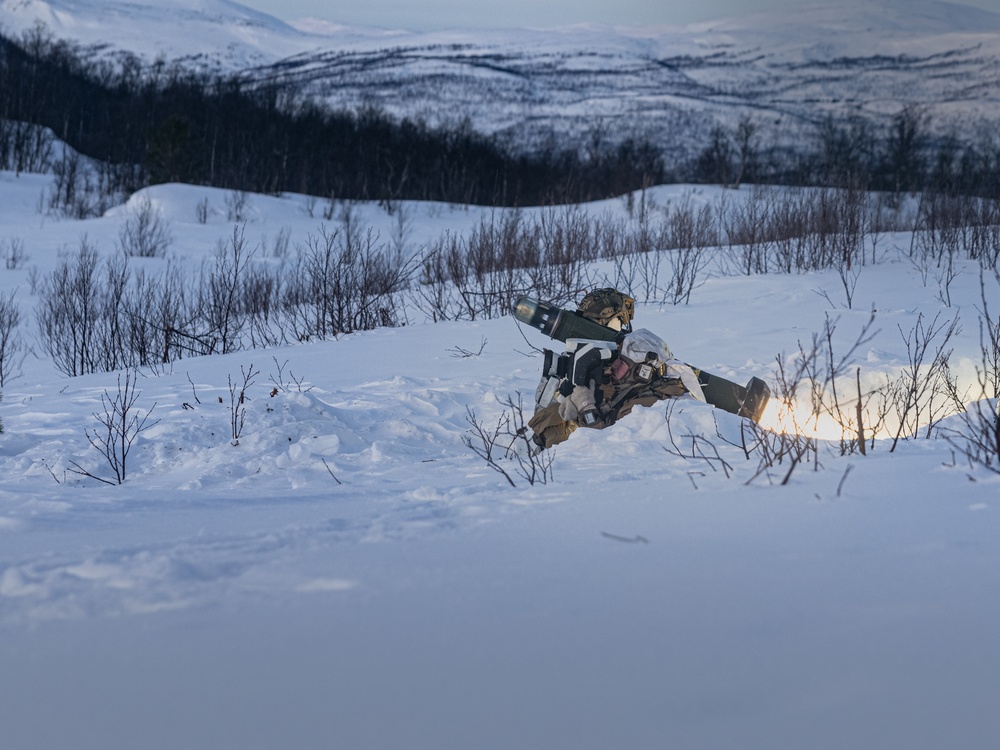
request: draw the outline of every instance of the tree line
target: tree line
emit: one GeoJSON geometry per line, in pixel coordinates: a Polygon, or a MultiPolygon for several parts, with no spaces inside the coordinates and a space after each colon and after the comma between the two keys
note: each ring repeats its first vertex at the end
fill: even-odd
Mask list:
{"type": "Polygon", "coordinates": [[[384,200],[433,200],[482,205],[533,205],[588,201],[617,195],[666,181],[664,161],[652,144],[629,140],[586,157],[571,149],[519,154],[467,126],[441,130],[412,119],[394,120],[378,109],[336,110],[285,83],[278,86],[247,82],[238,75],[214,75],[160,62],[149,66],[127,53],[113,61],[96,58],[74,43],[53,38],[42,25],[15,38],[0,34],[0,164],[19,170],[35,170],[51,157],[52,145],[38,126],[46,128],[76,151],[101,164],[101,185],[110,192],[130,192],[149,183],[180,182],[262,193],[297,192],[339,199],[384,200]]]}
{"type": "Polygon", "coordinates": [[[150,183],[181,182],[259,193],[298,192],[330,198],[391,201],[412,199],[504,206],[574,203],[607,198],[672,180],[739,186],[743,183],[851,187],[899,193],[927,190],[992,198],[1000,197],[1000,144],[990,128],[975,142],[952,135],[935,135],[925,109],[906,105],[881,125],[860,118],[825,116],[804,130],[796,145],[766,143],[761,124],[745,113],[733,126],[718,125],[705,134],[704,146],[686,162],[667,165],[657,144],[631,139],[587,149],[549,147],[530,152],[475,132],[469,124],[436,129],[417,119],[396,120],[374,107],[337,110],[288,83],[263,84],[232,75],[213,75],[160,61],[150,65],[125,52],[113,60],[97,58],[74,43],[56,39],[40,24],[16,38],[0,34],[0,167],[26,171],[56,170],[60,191],[52,198],[70,213],[85,215],[102,207],[78,198],[87,191],[124,196],[150,183]],[[52,134],[95,163],[95,185],[86,185],[75,156],[56,158],[52,134]]]}
{"type": "Polygon", "coordinates": [[[818,120],[794,149],[779,147],[765,143],[760,125],[749,115],[743,114],[730,128],[719,124],[709,133],[706,145],[689,166],[687,177],[693,181],[734,186],[744,183],[831,187],[850,187],[898,194],[928,191],[953,195],[966,195],[994,199],[1000,197],[1000,145],[995,128],[984,127],[979,139],[964,139],[953,133],[935,134],[927,108],[906,104],[882,124],[854,117],[837,118],[830,114],[818,120]]]}

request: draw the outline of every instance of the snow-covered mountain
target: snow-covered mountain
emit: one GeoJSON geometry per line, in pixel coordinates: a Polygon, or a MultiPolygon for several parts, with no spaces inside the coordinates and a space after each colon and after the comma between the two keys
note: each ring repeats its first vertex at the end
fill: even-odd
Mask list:
{"type": "Polygon", "coordinates": [[[956,4],[919,0],[817,6],[791,13],[763,14],[690,25],[640,29],[585,27],[430,33],[351,28],[311,19],[289,24],[225,0],[0,0],[0,25],[17,33],[41,21],[58,36],[71,38],[109,54],[122,50],[221,70],[240,71],[256,81],[296,83],[342,106],[376,104],[394,115],[422,118],[432,124],[468,118],[476,130],[504,135],[520,146],[569,139],[644,137],[662,144],[670,156],[681,158],[704,145],[706,132],[715,123],[731,124],[739,115],[750,114],[766,140],[801,138],[808,127],[828,115],[864,117],[881,123],[907,104],[924,106],[936,133],[953,131],[971,138],[1000,109],[1000,14],[956,4]]]}

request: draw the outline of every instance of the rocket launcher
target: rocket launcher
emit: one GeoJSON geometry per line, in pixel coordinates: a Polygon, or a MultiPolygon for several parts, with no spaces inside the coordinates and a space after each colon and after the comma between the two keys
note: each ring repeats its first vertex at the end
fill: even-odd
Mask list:
{"type": "MultiPolygon", "coordinates": [[[[524,296],[517,300],[513,312],[515,319],[541,332],[548,337],[565,343],[569,339],[586,339],[619,343],[624,334],[590,320],[574,311],[567,310],[524,296]]],[[[770,397],[770,389],[763,380],[753,377],[743,386],[689,364],[697,375],[707,402],[715,407],[758,422],[770,397]]]]}

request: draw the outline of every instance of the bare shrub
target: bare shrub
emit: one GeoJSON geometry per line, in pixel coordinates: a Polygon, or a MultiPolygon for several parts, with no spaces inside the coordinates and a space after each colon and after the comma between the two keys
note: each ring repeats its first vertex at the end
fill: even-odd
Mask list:
{"type": "Polygon", "coordinates": [[[19,270],[23,268],[26,263],[30,258],[25,251],[24,242],[18,238],[12,238],[3,243],[3,251],[4,265],[7,270],[19,270]]]}
{"type": "Polygon", "coordinates": [[[604,222],[611,223],[609,218],[591,219],[576,206],[545,210],[535,222],[523,227],[518,242],[534,244],[535,248],[528,258],[535,259],[536,265],[528,267],[528,285],[533,293],[550,300],[563,302],[576,295],[585,283],[586,265],[602,257],[602,251],[598,238],[598,228],[604,222]]]}
{"type": "Polygon", "coordinates": [[[499,317],[508,313],[513,299],[533,290],[532,270],[537,280],[545,265],[540,242],[541,228],[524,221],[520,212],[505,212],[481,220],[467,238],[448,232],[436,241],[420,262],[420,274],[414,296],[414,303],[434,320],[470,320],[499,317]]]}
{"type": "Polygon", "coordinates": [[[671,420],[677,402],[671,399],[667,401],[665,413],[665,421],[670,442],[670,447],[664,446],[664,450],[669,454],[678,456],[687,460],[702,462],[714,472],[722,471],[727,479],[731,477],[733,470],[732,465],[723,458],[714,442],[705,436],[691,433],[677,436],[673,432],[671,420]]]}
{"type": "Polygon", "coordinates": [[[773,235],[768,229],[771,220],[770,216],[773,206],[773,190],[759,186],[752,186],[746,200],[721,204],[719,214],[728,244],[733,248],[735,253],[734,262],[737,271],[745,275],[767,273],[769,268],[769,258],[773,235]]]}
{"type": "Polygon", "coordinates": [[[828,381],[820,372],[822,359],[818,337],[814,335],[811,348],[799,344],[798,357],[789,358],[782,354],[777,356],[777,367],[771,399],[778,404],[778,419],[785,427],[781,430],[769,430],[750,420],[744,420],[741,426],[741,446],[747,459],[757,457],[757,469],[745,484],[750,483],[763,476],[772,484],[775,480],[773,473],[780,470],[782,474],[780,485],[787,485],[798,465],[812,463],[815,469],[819,469],[819,443],[808,423],[819,416],[823,404],[819,394],[828,381]],[[813,410],[803,414],[797,409],[803,388],[808,389],[813,410]]]}
{"type": "Polygon", "coordinates": [[[747,422],[742,427],[748,456],[757,456],[757,470],[744,484],[750,484],[763,476],[772,484],[776,481],[782,486],[787,485],[798,466],[812,464],[817,471],[820,467],[819,460],[819,443],[815,437],[793,431],[781,432],[770,431],[753,422],[747,422]]]}
{"type": "Polygon", "coordinates": [[[246,334],[251,348],[259,348],[279,345],[286,342],[281,306],[282,282],[280,270],[275,270],[268,266],[255,264],[248,268],[241,281],[240,302],[246,318],[246,334]]]}
{"type": "Polygon", "coordinates": [[[36,311],[42,348],[49,354],[58,370],[71,377],[96,371],[96,356],[95,343],[100,307],[100,290],[97,274],[98,258],[96,249],[83,237],[77,256],[71,261],[65,259],[45,278],[40,291],[40,301],[36,311]]]}
{"type": "Polygon", "coordinates": [[[776,268],[785,273],[802,272],[810,266],[809,250],[812,245],[810,235],[814,230],[812,222],[813,193],[805,191],[784,191],[775,197],[771,213],[771,224],[774,235],[773,255],[776,268]]]}
{"type": "Polygon", "coordinates": [[[135,275],[133,281],[124,292],[121,303],[122,348],[129,366],[148,366],[172,362],[188,354],[202,354],[206,352],[205,344],[198,341],[187,331],[192,313],[187,297],[187,280],[176,265],[168,265],[164,272],[158,275],[148,274],[141,268],[135,275]]]}
{"type": "Polygon", "coordinates": [[[838,321],[826,318],[822,333],[813,337],[813,344],[808,361],[807,375],[811,384],[810,399],[813,405],[813,413],[817,418],[821,413],[830,416],[841,430],[840,445],[842,455],[856,452],[866,453],[866,434],[873,436],[883,425],[873,411],[877,402],[876,392],[862,393],[860,368],[854,368],[854,379],[855,397],[848,397],[847,392],[849,378],[857,353],[878,334],[872,330],[876,319],[874,308],[854,341],[843,354],[836,353],[835,334],[838,321]]]}
{"type": "Polygon", "coordinates": [[[149,418],[156,404],[144,413],[134,407],[141,393],[136,389],[137,371],[130,369],[123,374],[119,374],[117,391],[113,394],[106,390],[102,395],[103,412],[93,414],[100,427],[93,432],[86,430],[86,436],[91,446],[101,454],[112,471],[116,482],[102,478],[85,469],[75,462],[70,462],[73,466],[72,472],[109,484],[122,484],[126,478],[128,457],[135,441],[142,432],[154,426],[157,422],[149,423],[149,418]]]}
{"type": "MultiPolygon", "coordinates": [[[[512,211],[482,221],[472,231],[464,248],[464,260],[469,270],[458,289],[470,319],[499,317],[509,312],[511,301],[527,290],[525,269],[540,268],[545,261],[539,240],[539,228],[524,219],[520,212],[512,211]]],[[[458,258],[452,257],[452,272],[455,273],[454,265],[458,258]]]]}
{"type": "Polygon", "coordinates": [[[409,284],[416,266],[416,258],[409,258],[390,252],[371,229],[361,236],[348,218],[332,231],[323,226],[317,235],[309,235],[304,249],[300,247],[294,264],[286,273],[286,280],[281,293],[282,313],[296,339],[301,341],[328,338],[356,331],[399,325],[401,320],[400,296],[409,284]]]}
{"type": "Polygon", "coordinates": [[[132,209],[118,232],[118,246],[125,255],[148,258],[165,256],[172,241],[169,224],[164,218],[159,208],[155,206],[149,197],[144,195],[132,209]]]}
{"type": "Polygon", "coordinates": [[[271,395],[277,395],[277,392],[291,392],[293,385],[298,393],[306,393],[312,390],[313,386],[304,387],[305,377],[296,377],[293,372],[289,368],[286,375],[285,369],[288,364],[288,359],[280,364],[275,356],[271,358],[275,364],[277,372],[268,377],[274,388],[271,395]]]}
{"type": "Polygon", "coordinates": [[[288,257],[291,235],[291,228],[287,226],[283,226],[276,235],[273,240],[272,245],[271,255],[280,260],[284,260],[288,257]]]}
{"type": "Polygon", "coordinates": [[[607,281],[610,285],[625,291],[638,300],[647,301],[657,300],[667,292],[661,288],[660,270],[663,260],[663,250],[668,242],[664,222],[654,227],[648,211],[640,211],[637,219],[627,226],[620,226],[621,237],[614,266],[616,275],[607,281]]]}
{"type": "MultiPolygon", "coordinates": [[[[1000,409],[997,398],[989,398],[976,401],[966,406],[962,406],[953,423],[941,429],[942,436],[971,466],[978,465],[1000,475],[1000,409]]],[[[953,395],[957,404],[961,403],[961,398],[956,391],[953,395]]]]}
{"type": "Polygon", "coordinates": [[[681,203],[668,212],[666,224],[666,255],[670,264],[671,274],[664,293],[665,300],[673,304],[689,304],[692,291],[704,283],[703,273],[709,262],[708,248],[718,243],[712,208],[706,204],[696,209],[687,195],[681,203]]]}
{"type": "Polygon", "coordinates": [[[53,163],[52,170],[54,177],[53,185],[48,195],[48,211],[56,215],[74,219],[84,219],[102,216],[120,197],[109,181],[112,176],[107,170],[100,168],[96,170],[86,163],[78,153],[68,148],[64,148],[62,157],[53,163]]]}
{"type": "Polygon", "coordinates": [[[29,291],[32,296],[36,295],[40,289],[42,280],[41,273],[37,265],[33,265],[28,271],[27,276],[29,287],[29,291]]]}
{"type": "Polygon", "coordinates": [[[209,211],[209,206],[208,197],[204,198],[196,204],[196,218],[199,224],[206,224],[208,219],[209,211]]]}
{"type": "Polygon", "coordinates": [[[84,238],[77,256],[62,261],[40,284],[40,299],[35,311],[41,345],[59,371],[71,376],[130,367],[151,366],[171,362],[187,354],[205,354],[214,351],[215,339],[192,332],[202,324],[200,309],[189,301],[187,294],[188,279],[172,264],[162,274],[152,275],[141,269],[135,274],[129,267],[128,256],[117,254],[100,263],[95,248],[84,238]]]}
{"type": "Polygon", "coordinates": [[[247,219],[247,214],[251,206],[248,193],[241,190],[234,190],[227,194],[225,198],[225,203],[227,211],[227,219],[232,222],[239,224],[245,223],[247,219]]]}
{"type": "Polygon", "coordinates": [[[12,379],[21,375],[21,368],[25,355],[25,346],[19,331],[22,316],[20,308],[15,299],[15,291],[13,290],[5,296],[0,294],[0,389],[12,379]]]}
{"type": "Polygon", "coordinates": [[[234,383],[232,376],[228,376],[228,380],[230,396],[230,422],[232,442],[232,446],[238,446],[243,433],[247,416],[247,402],[249,398],[246,393],[254,385],[256,376],[260,374],[251,364],[249,369],[241,368],[242,382],[238,381],[234,383]]]}
{"type": "MultiPolygon", "coordinates": [[[[838,321],[827,317],[822,332],[813,335],[809,343],[799,342],[798,351],[792,356],[778,355],[769,409],[774,409],[774,423],[769,417],[768,426],[742,419],[738,441],[723,437],[717,428],[717,437],[741,450],[747,460],[756,460],[758,466],[745,484],[749,484],[763,477],[770,483],[787,484],[798,467],[808,465],[819,471],[821,441],[818,435],[821,420],[832,420],[840,436],[841,455],[855,452],[866,453],[866,420],[870,419],[869,411],[872,394],[863,397],[860,390],[860,373],[855,369],[858,386],[858,399],[847,398],[845,383],[857,351],[873,338],[874,312],[844,354],[837,354],[834,340],[838,321]]],[[[699,443],[692,442],[692,454],[704,460],[719,461],[704,448],[712,442],[704,440],[699,443]]]]}
{"type": "Polygon", "coordinates": [[[210,342],[211,353],[229,353],[241,349],[241,336],[246,317],[240,297],[244,277],[257,249],[248,246],[243,225],[236,224],[226,242],[219,242],[213,267],[208,271],[207,278],[204,273],[199,285],[197,306],[206,330],[199,335],[200,340],[210,342]]]}
{"type": "Polygon", "coordinates": [[[513,476],[519,476],[531,484],[546,484],[552,480],[552,463],[554,455],[552,451],[540,452],[531,440],[531,432],[526,423],[521,394],[497,400],[503,408],[494,426],[486,427],[471,407],[467,407],[467,421],[471,426],[469,435],[463,436],[463,443],[494,470],[501,474],[512,487],[517,487],[513,476]]]}
{"type": "Polygon", "coordinates": [[[458,240],[449,232],[437,240],[432,250],[420,259],[418,276],[412,295],[412,301],[416,308],[422,311],[434,322],[445,320],[459,319],[461,312],[457,287],[449,271],[449,256],[458,254],[458,240]]]}
{"type": "Polygon", "coordinates": [[[37,173],[44,173],[50,169],[54,150],[55,137],[50,129],[22,120],[2,118],[0,122],[0,168],[14,170],[18,175],[22,172],[37,173]]]}
{"type": "Polygon", "coordinates": [[[922,426],[929,437],[934,427],[947,412],[949,404],[948,394],[954,390],[949,365],[952,349],[948,348],[951,340],[960,330],[958,318],[940,321],[940,312],[927,324],[921,312],[914,326],[907,334],[899,329],[907,350],[907,363],[897,380],[887,383],[884,392],[884,417],[893,425],[890,452],[894,451],[901,440],[918,434],[922,426]]]}
{"type": "MultiPolygon", "coordinates": [[[[1000,316],[993,316],[988,305],[984,274],[980,275],[981,306],[978,310],[979,318],[980,360],[976,367],[976,392],[960,394],[954,380],[949,381],[949,394],[957,413],[950,427],[942,428],[943,437],[971,464],[981,466],[1000,474],[1000,316]],[[974,398],[972,403],[967,403],[970,395],[974,398]]],[[[1000,272],[993,270],[994,279],[1000,284],[1000,272]]]]}

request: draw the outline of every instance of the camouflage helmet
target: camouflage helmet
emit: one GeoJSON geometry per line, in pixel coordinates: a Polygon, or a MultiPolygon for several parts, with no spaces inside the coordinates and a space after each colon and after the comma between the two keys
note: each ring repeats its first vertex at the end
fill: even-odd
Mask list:
{"type": "Polygon", "coordinates": [[[630,330],[631,322],[634,316],[634,309],[635,299],[613,288],[601,288],[589,292],[579,303],[577,312],[586,318],[617,330],[630,330]],[[619,325],[613,324],[616,319],[619,325]]]}

